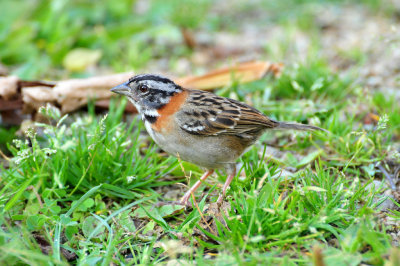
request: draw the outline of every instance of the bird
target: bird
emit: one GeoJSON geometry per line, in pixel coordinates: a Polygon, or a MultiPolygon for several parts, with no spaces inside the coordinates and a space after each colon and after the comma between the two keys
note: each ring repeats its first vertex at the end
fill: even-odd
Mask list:
{"type": "Polygon", "coordinates": [[[289,122],[275,121],[253,107],[239,101],[217,95],[211,92],[186,88],[177,84],[169,78],[156,74],[142,74],[134,76],[127,81],[111,89],[115,93],[126,96],[136,108],[142,119],[148,133],[158,146],[169,154],[178,158],[195,164],[205,169],[204,173],[196,183],[184,194],[179,203],[191,207],[189,200],[191,196],[206,179],[218,169],[226,170],[227,177],[217,201],[218,205],[223,202],[226,192],[236,173],[236,161],[265,131],[273,129],[288,129],[310,131],[325,130],[316,126],[289,122]]]}

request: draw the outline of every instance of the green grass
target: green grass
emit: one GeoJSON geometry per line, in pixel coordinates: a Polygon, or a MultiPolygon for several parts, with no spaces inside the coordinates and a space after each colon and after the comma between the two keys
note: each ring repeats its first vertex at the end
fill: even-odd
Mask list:
{"type": "MultiPolygon", "coordinates": [[[[330,134],[299,132],[268,131],[240,160],[241,170],[228,190],[225,205],[217,209],[214,204],[226,176],[222,170],[209,178],[196,194],[198,207],[188,210],[170,205],[155,206],[159,202],[179,199],[187,189],[181,184],[194,183],[202,172],[200,168],[162,153],[146,133],[139,118],[128,118],[122,114],[127,103],[124,99],[112,99],[109,113],[97,114],[90,103],[88,111],[62,116],[58,110],[50,106],[40,109],[47,123],[35,123],[33,128],[21,133],[15,128],[0,128],[0,147],[4,154],[0,163],[0,262],[5,265],[24,264],[71,264],[86,265],[183,263],[249,265],[311,265],[321,255],[326,265],[396,264],[399,252],[390,233],[398,233],[399,203],[385,195],[386,179],[375,165],[382,162],[391,174],[399,164],[400,107],[395,99],[383,91],[366,89],[357,79],[357,73],[369,57],[360,50],[338,51],[339,55],[352,61],[351,71],[341,73],[333,71],[328,60],[324,58],[319,37],[322,31],[315,25],[315,6],[333,5],[338,8],[350,7],[355,1],[288,1],[266,1],[257,7],[276,16],[268,16],[269,23],[277,23],[286,34],[282,39],[272,40],[265,47],[265,54],[278,61],[293,57],[291,44],[299,31],[310,37],[311,45],[304,60],[289,61],[280,78],[267,78],[246,84],[237,84],[216,90],[217,94],[248,102],[274,119],[313,124],[329,130],[330,134]],[[387,199],[395,204],[389,209],[380,210],[387,199]],[[366,122],[372,114],[375,120],[366,122]]],[[[153,60],[168,58],[172,67],[180,58],[191,56],[191,52],[183,46],[177,34],[180,27],[220,30],[237,27],[237,22],[216,18],[208,1],[204,1],[194,21],[184,15],[172,18],[169,5],[152,0],[155,10],[142,16],[135,16],[129,13],[135,1],[104,1],[93,7],[86,1],[55,2],[51,6],[39,1],[39,5],[4,0],[1,5],[9,10],[0,20],[0,59],[22,78],[34,78],[90,75],[90,68],[79,71],[64,69],[64,57],[77,47],[101,51],[100,67],[118,71],[134,68],[140,69],[153,60]],[[168,39],[166,47],[156,43],[159,33],[168,39]]],[[[378,1],[366,0],[357,3],[373,13],[374,7],[388,17],[392,10],[378,1]]],[[[244,3],[237,12],[251,12],[255,7],[244,3]]]]}
{"type": "MultiPolygon", "coordinates": [[[[390,238],[374,215],[384,198],[378,191],[367,186],[374,180],[366,176],[363,168],[383,159],[390,147],[384,140],[399,130],[390,126],[391,119],[398,119],[389,101],[384,105],[389,119],[373,130],[363,130],[357,117],[350,117],[347,123],[339,123],[340,107],[345,108],[347,99],[343,98],[344,103],[331,113],[317,112],[307,115],[320,121],[320,125],[330,130],[331,134],[296,133],[296,143],[290,143],[287,133],[266,134],[261,142],[277,141],[287,153],[283,159],[260,153],[261,147],[253,147],[242,159],[246,179],[234,180],[227,198],[230,204],[223,215],[224,223],[216,219],[213,233],[202,224],[202,216],[197,209],[187,212],[149,208],[140,215],[130,209],[166,200],[157,188],[184,181],[177,159],[160,155],[154,145],[142,134],[141,122],[135,119],[129,125],[121,121],[126,102],[112,107],[107,116],[96,117],[91,108],[86,116],[60,117],[58,110],[47,106],[40,111],[49,118],[48,124],[37,124],[37,130],[28,130],[26,140],[16,140],[9,146],[12,156],[9,169],[2,169],[0,208],[3,213],[1,238],[3,254],[1,261],[27,261],[32,257],[38,264],[47,260],[31,235],[42,235],[52,251],[49,255],[54,262],[61,261],[61,246],[75,254],[79,263],[142,263],[168,260],[168,248],[159,244],[171,239],[188,239],[198,253],[218,252],[217,260],[245,261],[249,263],[310,263],[314,246],[321,247],[326,260],[341,264],[347,261],[382,264],[391,247],[390,238]],[[280,176],[280,170],[289,166],[300,169],[291,176],[280,176]],[[193,233],[201,231],[203,238],[192,238],[193,233]],[[141,220],[139,228],[132,220],[141,220]],[[335,247],[330,244],[333,239],[337,240],[335,247]],[[295,155],[300,155],[302,159],[296,159],[295,155]],[[149,221],[140,217],[150,217],[149,221]],[[134,254],[127,257],[121,254],[134,254]]],[[[292,77],[302,76],[304,87],[309,87],[322,77],[331,76],[329,87],[338,92],[349,89],[349,83],[344,83],[315,63],[310,69],[305,66],[297,67],[292,77]],[[324,74],[307,76],[301,71],[324,74]]],[[[271,108],[284,96],[271,95],[270,106],[271,115],[293,121],[299,116],[290,116],[292,105],[287,105],[283,110],[271,108]]],[[[289,74],[283,76],[272,84],[273,90],[287,89],[289,74]]],[[[211,179],[209,185],[211,189],[204,200],[199,203],[200,209],[204,208],[206,197],[214,201],[215,180],[211,179]]],[[[242,90],[259,91],[260,83],[256,82],[237,89],[238,95],[242,90]]],[[[185,172],[193,171],[199,177],[199,169],[184,163],[185,172]]],[[[305,91],[305,95],[296,95],[297,100],[318,96],[305,91]]],[[[192,255],[182,254],[179,259],[193,260],[192,255]]],[[[207,255],[196,259],[200,263],[207,263],[207,255]]],[[[225,176],[222,172],[219,176],[222,182],[225,176]]],[[[397,217],[398,212],[394,210],[391,214],[397,217]]],[[[378,93],[373,100],[381,99],[378,93]]]]}

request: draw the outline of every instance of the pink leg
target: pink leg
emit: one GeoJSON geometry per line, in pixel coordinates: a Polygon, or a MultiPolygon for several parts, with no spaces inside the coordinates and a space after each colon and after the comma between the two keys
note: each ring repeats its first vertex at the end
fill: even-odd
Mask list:
{"type": "Polygon", "coordinates": [[[219,196],[217,202],[219,204],[221,204],[225,196],[226,192],[226,191],[236,174],[236,170],[234,170],[233,173],[229,174],[227,178],[225,183],[224,184],[222,192],[219,196]]]}
{"type": "Polygon", "coordinates": [[[180,201],[182,204],[187,205],[189,199],[192,193],[194,193],[201,184],[204,181],[215,171],[213,170],[207,170],[200,179],[200,180],[195,183],[185,194],[180,201]]]}

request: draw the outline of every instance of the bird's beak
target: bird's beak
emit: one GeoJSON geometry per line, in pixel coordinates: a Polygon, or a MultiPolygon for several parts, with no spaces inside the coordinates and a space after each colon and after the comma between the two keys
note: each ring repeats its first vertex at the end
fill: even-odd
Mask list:
{"type": "Polygon", "coordinates": [[[121,84],[117,86],[112,88],[111,91],[115,93],[127,96],[130,95],[130,88],[126,83],[122,83],[124,84],[121,84]]]}

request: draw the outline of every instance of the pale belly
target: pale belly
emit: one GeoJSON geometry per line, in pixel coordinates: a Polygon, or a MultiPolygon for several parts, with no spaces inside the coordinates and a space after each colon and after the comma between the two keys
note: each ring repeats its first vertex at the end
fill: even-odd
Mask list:
{"type": "Polygon", "coordinates": [[[145,124],[147,130],[149,134],[153,139],[163,150],[172,155],[181,159],[209,169],[222,168],[227,168],[229,165],[234,163],[240,156],[243,150],[232,149],[228,139],[224,139],[220,137],[212,137],[214,136],[203,137],[190,134],[180,130],[178,134],[161,134],[153,130],[150,123],[146,121],[145,124]]]}

